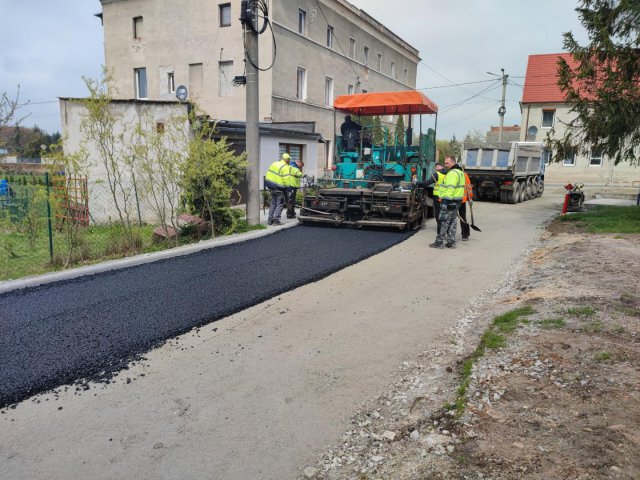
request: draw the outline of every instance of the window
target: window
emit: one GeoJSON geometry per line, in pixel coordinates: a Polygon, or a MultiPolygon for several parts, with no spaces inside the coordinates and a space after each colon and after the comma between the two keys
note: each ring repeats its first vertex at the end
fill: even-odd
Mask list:
{"type": "Polygon", "coordinates": [[[189,64],[189,87],[190,97],[193,99],[197,99],[203,92],[203,76],[204,72],[202,63],[195,64],[189,64]]]}
{"type": "Polygon", "coordinates": [[[175,79],[174,72],[168,72],[167,75],[167,93],[175,93],[175,79]]]}
{"type": "Polygon", "coordinates": [[[138,68],[134,69],[135,79],[135,83],[136,99],[147,99],[147,85],[146,68],[138,68]]]}
{"type": "Polygon", "coordinates": [[[563,160],[563,166],[575,166],[575,153],[569,153],[563,160]]]}
{"type": "Polygon", "coordinates": [[[333,78],[327,77],[325,79],[325,106],[332,107],[333,105],[333,87],[334,83],[333,78]]]}
{"type": "Polygon", "coordinates": [[[354,85],[350,84],[348,84],[347,91],[348,94],[350,95],[354,93],[354,85]]]}
{"type": "Polygon", "coordinates": [[[542,115],[542,125],[541,123],[542,128],[549,128],[553,127],[555,114],[555,110],[543,110],[542,115]]]}
{"type": "Polygon", "coordinates": [[[330,48],[333,48],[334,28],[331,26],[327,26],[327,31],[326,46],[330,48]]]}
{"type": "Polygon", "coordinates": [[[365,66],[368,66],[369,58],[369,47],[365,46],[364,45],[363,52],[363,62],[365,66]]]}
{"type": "Polygon", "coordinates": [[[395,78],[396,74],[396,66],[395,62],[391,62],[390,73],[392,78],[395,78]]]}
{"type": "Polygon", "coordinates": [[[165,124],[161,122],[157,122],[156,125],[156,132],[160,134],[163,134],[165,131],[165,124]]]}
{"type": "Polygon", "coordinates": [[[227,27],[231,26],[231,3],[219,4],[219,27],[227,27]]]}
{"type": "Polygon", "coordinates": [[[283,153],[288,153],[291,157],[291,162],[300,160],[304,161],[303,156],[303,145],[298,144],[294,144],[280,143],[279,146],[279,156],[281,157],[283,153]]]}
{"type": "Polygon", "coordinates": [[[298,66],[297,71],[297,87],[296,98],[300,100],[306,100],[307,89],[306,86],[306,69],[298,66]]]}
{"type": "Polygon", "coordinates": [[[552,150],[546,149],[543,150],[542,159],[545,165],[549,165],[551,161],[551,151],[552,150]]]}
{"type": "Polygon", "coordinates": [[[233,78],[233,61],[220,61],[219,64],[218,92],[220,97],[228,97],[233,96],[233,88],[232,84],[233,78]]]}
{"type": "Polygon", "coordinates": [[[133,18],[133,38],[136,39],[140,39],[142,38],[143,28],[143,18],[142,16],[138,16],[133,18]]]}
{"type": "Polygon", "coordinates": [[[595,149],[591,151],[590,162],[590,166],[601,166],[602,164],[602,151],[597,149],[595,149]]]}
{"type": "Polygon", "coordinates": [[[379,71],[383,70],[382,69],[382,55],[383,54],[379,53],[377,55],[377,66],[376,70],[379,71]]]}
{"type": "Polygon", "coordinates": [[[355,58],[356,43],[354,38],[350,37],[349,53],[349,57],[353,59],[355,58]]]}
{"type": "Polygon", "coordinates": [[[303,9],[299,9],[298,20],[298,33],[302,35],[306,35],[306,13],[303,9]]]}

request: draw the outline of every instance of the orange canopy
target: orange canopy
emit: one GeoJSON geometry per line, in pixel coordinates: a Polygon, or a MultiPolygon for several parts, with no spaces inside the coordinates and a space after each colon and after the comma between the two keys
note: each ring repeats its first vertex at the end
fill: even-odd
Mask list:
{"type": "Polygon", "coordinates": [[[411,90],[409,91],[377,92],[347,95],[338,96],[334,102],[334,108],[338,111],[363,116],[394,114],[433,114],[438,112],[438,106],[425,95],[418,91],[411,90]]]}

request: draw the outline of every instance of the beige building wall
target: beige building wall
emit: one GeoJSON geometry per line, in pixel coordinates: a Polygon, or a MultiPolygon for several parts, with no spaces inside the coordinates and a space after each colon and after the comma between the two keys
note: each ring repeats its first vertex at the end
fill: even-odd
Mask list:
{"type": "MultiPolygon", "coordinates": [[[[557,162],[553,161],[546,167],[545,182],[553,183],[625,184],[630,184],[634,181],[640,180],[640,168],[626,163],[614,164],[613,160],[606,156],[599,160],[596,152],[591,152],[587,155],[580,153],[576,154],[572,163],[570,159],[557,162]]],[[[546,103],[542,104],[526,104],[522,106],[522,128],[519,140],[538,141],[544,142],[551,131],[551,127],[542,125],[544,111],[554,111],[553,126],[553,132],[554,138],[562,138],[566,131],[566,124],[575,118],[575,114],[570,111],[570,107],[565,104],[557,104],[546,103]],[[536,136],[527,136],[527,130],[533,126],[537,128],[536,136]]]]}
{"type": "MultiPolygon", "coordinates": [[[[355,92],[415,89],[419,52],[365,13],[343,0],[270,0],[270,13],[276,45],[276,61],[272,69],[260,73],[260,120],[277,122],[300,121],[313,121],[327,143],[318,147],[318,175],[328,162],[333,150],[334,114],[331,104],[334,97],[348,93],[348,85],[352,85],[355,92]],[[306,69],[306,98],[297,98],[298,67],[306,69]],[[327,77],[333,79],[333,96],[325,99],[325,84],[327,77]],[[299,10],[306,13],[304,33],[299,33],[299,10]],[[327,28],[333,26],[332,46],[327,46],[327,28]],[[355,40],[355,50],[350,52],[350,38],[355,40]],[[368,47],[368,62],[364,57],[364,46],[368,47]],[[378,53],[382,59],[378,66],[378,53]]],[[[220,62],[233,62],[233,75],[244,75],[244,56],[242,30],[240,22],[240,0],[219,1],[201,0],[102,0],[106,65],[112,72],[117,92],[112,93],[115,99],[135,99],[136,87],[134,69],[147,68],[148,100],[168,100],[176,97],[167,87],[167,75],[173,71],[176,86],[185,84],[190,90],[189,98],[214,119],[245,120],[245,87],[234,87],[230,96],[220,96],[220,62]],[[231,4],[231,26],[220,27],[219,4],[231,4]],[[142,33],[134,39],[134,20],[142,16],[142,33]]],[[[273,43],[268,29],[260,38],[260,67],[269,67],[273,54],[273,43]]],[[[339,115],[335,122],[338,130],[344,116],[339,115]]]]}
{"type": "MultiPolygon", "coordinates": [[[[65,154],[72,154],[84,148],[87,155],[87,173],[90,215],[92,223],[107,223],[118,219],[118,213],[109,187],[107,170],[94,145],[84,141],[81,125],[88,112],[82,102],[75,99],[60,99],[61,123],[65,154]]],[[[131,138],[138,124],[147,124],[147,119],[152,128],[157,128],[158,123],[169,126],[175,118],[180,129],[181,135],[176,135],[180,140],[180,144],[170,146],[176,151],[187,151],[190,129],[188,121],[187,105],[177,102],[146,102],[116,101],[111,104],[112,112],[117,119],[114,135],[123,135],[125,139],[131,138]]],[[[130,221],[134,223],[138,221],[138,213],[132,176],[128,170],[123,169],[127,172],[122,177],[122,186],[129,196],[128,208],[130,221]]],[[[140,217],[144,223],[159,224],[150,200],[146,198],[142,190],[138,190],[138,198],[140,206],[140,217]]],[[[115,158],[122,157],[124,145],[116,146],[115,158]]],[[[135,177],[142,178],[137,173],[135,177]]]]}

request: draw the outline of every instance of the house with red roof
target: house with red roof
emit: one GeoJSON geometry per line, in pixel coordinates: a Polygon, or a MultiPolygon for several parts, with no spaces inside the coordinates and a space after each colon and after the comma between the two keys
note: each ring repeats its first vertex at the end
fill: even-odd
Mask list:
{"type": "MultiPolygon", "coordinates": [[[[565,125],[577,115],[571,111],[571,105],[565,101],[565,97],[558,85],[558,61],[563,58],[571,68],[577,63],[569,53],[529,55],[521,103],[522,118],[520,140],[544,142],[550,132],[556,138],[563,138],[566,129],[565,125]]],[[[590,149],[588,155],[574,154],[559,161],[552,161],[547,167],[545,175],[545,183],[589,183],[594,184],[617,183],[630,183],[634,180],[640,180],[640,169],[623,162],[615,166],[613,160],[595,149],[590,149]]]]}

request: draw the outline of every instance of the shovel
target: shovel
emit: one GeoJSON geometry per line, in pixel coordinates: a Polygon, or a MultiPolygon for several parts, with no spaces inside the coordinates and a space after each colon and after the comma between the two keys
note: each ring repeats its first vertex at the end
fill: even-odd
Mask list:
{"type": "Polygon", "coordinates": [[[472,229],[476,231],[481,232],[481,229],[475,225],[474,221],[473,210],[473,202],[469,201],[468,204],[470,212],[471,222],[471,224],[469,225],[472,229]]]}

